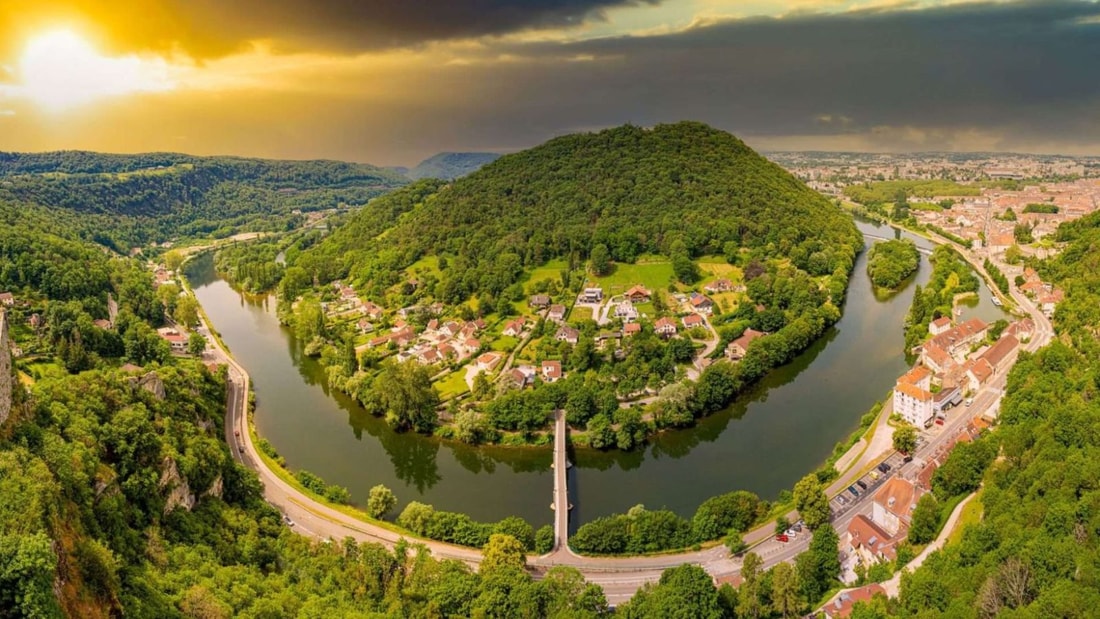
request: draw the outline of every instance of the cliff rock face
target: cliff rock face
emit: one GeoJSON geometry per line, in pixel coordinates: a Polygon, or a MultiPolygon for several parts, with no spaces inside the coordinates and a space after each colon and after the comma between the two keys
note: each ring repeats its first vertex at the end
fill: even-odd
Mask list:
{"type": "Polygon", "coordinates": [[[12,392],[13,384],[11,354],[6,313],[0,310],[0,424],[4,423],[10,415],[12,404],[12,392]]]}
{"type": "Polygon", "coordinates": [[[163,382],[155,372],[150,372],[139,378],[135,376],[128,379],[130,385],[134,388],[140,388],[150,392],[159,400],[164,400],[166,396],[165,387],[163,382]]]}
{"type": "Polygon", "coordinates": [[[162,468],[162,474],[158,486],[163,490],[168,490],[164,510],[165,516],[178,507],[182,507],[190,512],[197,501],[187,482],[180,474],[175,460],[169,458],[164,461],[162,468]]]}

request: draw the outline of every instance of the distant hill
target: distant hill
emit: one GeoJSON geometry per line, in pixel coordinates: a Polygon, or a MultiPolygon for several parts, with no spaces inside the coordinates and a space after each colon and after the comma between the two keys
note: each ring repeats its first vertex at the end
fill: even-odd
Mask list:
{"type": "Polygon", "coordinates": [[[0,201],[21,204],[33,204],[74,213],[95,221],[96,241],[124,251],[131,246],[178,237],[215,235],[224,236],[238,231],[285,229],[294,211],[315,211],[346,205],[358,206],[391,189],[409,183],[401,174],[370,165],[330,161],[287,161],[224,157],[200,157],[168,153],[117,155],[72,151],[28,154],[0,152],[0,201]]]}
{"type": "Polygon", "coordinates": [[[854,257],[863,244],[850,216],[733,136],[700,123],[685,122],[646,129],[630,126],[556,138],[536,148],[505,156],[452,183],[426,179],[375,200],[322,242],[301,255],[297,263],[321,281],[350,276],[361,286],[378,294],[401,280],[401,271],[426,256],[444,257],[438,285],[428,293],[450,304],[477,295],[497,296],[524,277],[526,271],[556,258],[566,258],[575,265],[586,259],[595,244],[605,245],[614,261],[631,262],[643,254],[737,255],[740,247],[761,259],[781,257],[813,276],[836,275],[831,289],[843,292],[854,257]]]}
{"type": "Polygon", "coordinates": [[[464,153],[443,152],[424,160],[405,174],[411,179],[416,180],[427,178],[434,178],[446,180],[451,180],[465,176],[498,159],[502,155],[494,153],[468,152],[464,153]]]}

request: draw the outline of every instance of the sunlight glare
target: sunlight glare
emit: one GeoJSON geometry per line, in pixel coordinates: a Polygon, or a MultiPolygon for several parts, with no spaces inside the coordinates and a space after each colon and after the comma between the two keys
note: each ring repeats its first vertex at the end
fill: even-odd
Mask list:
{"type": "Polygon", "coordinates": [[[16,89],[23,97],[49,111],[59,111],[103,98],[141,92],[155,92],[171,90],[174,86],[168,75],[168,64],[162,59],[146,59],[133,56],[113,58],[102,55],[76,33],[68,30],[58,30],[38,36],[30,41],[22,54],[18,68],[20,84],[16,89]]]}

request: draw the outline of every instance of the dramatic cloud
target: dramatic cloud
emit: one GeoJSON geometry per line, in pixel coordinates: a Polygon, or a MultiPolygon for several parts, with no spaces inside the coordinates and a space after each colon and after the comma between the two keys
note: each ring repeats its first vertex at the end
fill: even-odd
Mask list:
{"type": "MultiPolygon", "coordinates": [[[[422,44],[426,42],[506,34],[536,28],[560,28],[577,26],[590,19],[601,20],[605,10],[616,7],[657,4],[659,0],[279,0],[5,0],[16,6],[6,10],[8,30],[27,20],[68,20],[93,23],[107,31],[114,46],[132,51],[178,49],[194,57],[220,56],[241,49],[246,42],[269,39],[276,48],[289,51],[320,51],[357,52],[422,44]]],[[[0,26],[4,26],[4,16],[0,14],[0,26]]]]}
{"type": "MultiPolygon", "coordinates": [[[[275,44],[172,68],[173,93],[141,94],[73,117],[36,120],[35,109],[0,99],[0,108],[14,110],[17,115],[0,119],[1,148],[93,148],[117,150],[164,149],[290,157],[335,157],[380,163],[410,163],[441,150],[507,150],[523,148],[559,134],[631,122],[643,125],[694,118],[731,131],[760,148],[872,150],[1006,150],[1100,154],[1100,6],[1096,2],[1065,0],[983,3],[909,3],[850,11],[824,0],[785,3],[793,11],[769,10],[771,17],[682,19],[688,26],[641,34],[608,17],[620,34],[602,37],[495,37],[437,42],[398,49],[349,54],[331,52],[335,44],[290,54],[275,44]]],[[[499,32],[505,23],[543,24],[568,22],[567,14],[586,15],[612,3],[534,3],[521,22],[489,21],[479,32],[499,32]]],[[[644,3],[633,11],[666,13],[677,3],[670,1],[650,8],[644,3]]],[[[416,39],[447,36],[421,22],[416,39]]],[[[274,27],[255,27],[279,41],[295,40],[274,27]]],[[[720,13],[735,3],[694,2],[693,10],[712,3],[720,13]]],[[[290,30],[300,34],[320,28],[319,21],[290,30]]],[[[289,6],[278,1],[270,19],[289,6]]]]}

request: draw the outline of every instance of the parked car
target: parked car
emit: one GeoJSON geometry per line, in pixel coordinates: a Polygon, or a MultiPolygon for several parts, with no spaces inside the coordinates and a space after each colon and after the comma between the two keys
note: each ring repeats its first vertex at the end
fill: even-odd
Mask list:
{"type": "Polygon", "coordinates": [[[877,466],[877,469],[883,473],[884,474],[888,473],[891,470],[892,466],[884,462],[877,466]]]}
{"type": "Polygon", "coordinates": [[[904,464],[905,463],[909,463],[913,460],[913,456],[909,454],[906,454],[903,459],[904,464]]]}
{"type": "Polygon", "coordinates": [[[965,403],[965,405],[969,407],[973,402],[973,398],[971,396],[970,398],[966,398],[965,403]]]}
{"type": "Polygon", "coordinates": [[[868,487],[868,485],[862,480],[858,480],[856,483],[862,490],[866,491],[868,487]]]}
{"type": "Polygon", "coordinates": [[[945,421],[943,417],[937,417],[935,421],[936,426],[937,425],[944,425],[945,421]]]}
{"type": "Polygon", "coordinates": [[[872,480],[877,480],[880,476],[878,471],[874,470],[870,471],[870,476],[872,480]]]}
{"type": "Polygon", "coordinates": [[[776,540],[780,542],[785,543],[789,542],[789,536],[785,534],[780,534],[776,535],[776,540]]]}
{"type": "Polygon", "coordinates": [[[855,486],[850,486],[846,489],[855,497],[858,497],[860,494],[858,490],[856,490],[855,486]]]}

